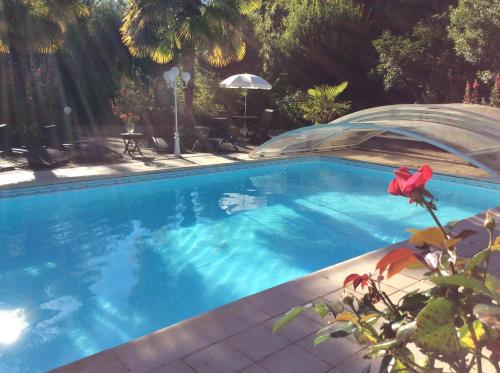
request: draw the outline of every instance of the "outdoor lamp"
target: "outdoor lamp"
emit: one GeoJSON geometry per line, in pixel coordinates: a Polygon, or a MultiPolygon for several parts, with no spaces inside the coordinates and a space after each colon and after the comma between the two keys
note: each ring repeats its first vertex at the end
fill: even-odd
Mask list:
{"type": "Polygon", "coordinates": [[[72,112],[72,108],[68,106],[65,106],[63,110],[66,115],[70,115],[72,112]]]}
{"type": "Polygon", "coordinates": [[[181,74],[181,78],[184,83],[184,86],[186,89],[191,78],[191,74],[188,72],[184,72],[181,74]]]}
{"type": "Polygon", "coordinates": [[[183,72],[180,75],[180,69],[175,66],[163,74],[163,77],[167,84],[167,87],[173,89],[174,99],[175,121],[174,146],[174,155],[177,157],[182,157],[180,150],[180,138],[178,130],[178,116],[177,93],[177,84],[179,81],[179,74],[183,84],[183,88],[186,88],[192,75],[188,72],[183,72]]]}

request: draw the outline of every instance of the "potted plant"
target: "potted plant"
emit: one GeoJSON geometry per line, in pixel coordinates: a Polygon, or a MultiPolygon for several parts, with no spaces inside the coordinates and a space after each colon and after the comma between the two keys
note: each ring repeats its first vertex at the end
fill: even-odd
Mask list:
{"type": "Polygon", "coordinates": [[[124,122],[127,133],[134,133],[136,124],[140,119],[140,117],[136,114],[132,112],[128,112],[130,113],[125,113],[120,115],[120,119],[124,122]]]}
{"type": "MultiPolygon", "coordinates": [[[[461,240],[477,232],[469,229],[458,232],[453,229],[457,223],[441,224],[436,214],[437,209],[433,195],[426,188],[426,183],[432,176],[431,168],[425,165],[413,174],[404,166],[395,172],[396,178],[389,184],[388,193],[404,197],[426,209],[436,223],[435,227],[419,230],[409,230],[412,234],[409,242],[415,248],[403,247],[393,250],[381,258],[373,272],[361,274],[351,273],[344,281],[345,294],[342,300],[331,302],[321,301],[293,308],[275,323],[273,329],[274,334],[304,312],[314,312],[324,319],[329,318],[328,324],[317,333],[314,344],[320,344],[332,338],[340,338],[352,335],[358,342],[369,345],[365,359],[381,358],[380,372],[411,372],[420,373],[455,372],[459,373],[495,371],[500,372],[499,360],[500,356],[500,280],[488,271],[488,264],[493,253],[500,250],[500,236],[494,237],[495,220],[491,211],[487,211],[483,226],[489,237],[487,247],[479,251],[471,258],[460,258],[456,246],[461,240]],[[381,286],[385,278],[390,278],[404,269],[415,266],[427,269],[425,277],[435,285],[430,290],[409,292],[398,301],[390,299],[381,286]],[[350,286],[364,295],[349,290],[350,286]]],[[[370,372],[369,364],[362,373],[370,372]]]]}

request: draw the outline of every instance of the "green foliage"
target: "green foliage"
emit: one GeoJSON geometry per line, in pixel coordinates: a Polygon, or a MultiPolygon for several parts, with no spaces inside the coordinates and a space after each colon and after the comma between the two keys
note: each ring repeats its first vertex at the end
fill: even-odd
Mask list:
{"type": "Polygon", "coordinates": [[[115,97],[112,101],[112,105],[113,113],[119,118],[121,114],[134,113],[143,117],[147,116],[148,112],[160,111],[170,109],[172,104],[170,98],[172,95],[167,88],[166,84],[161,77],[153,78],[147,75],[143,80],[137,71],[133,77],[123,77],[120,82],[120,87],[115,97]]]}
{"type": "Polygon", "coordinates": [[[416,317],[415,342],[419,347],[426,351],[431,351],[434,353],[441,354],[453,359],[456,358],[460,351],[460,346],[454,323],[454,317],[457,312],[457,308],[451,300],[444,298],[437,298],[429,301],[416,317]]]}
{"type": "Polygon", "coordinates": [[[494,107],[500,107],[500,74],[497,74],[494,81],[490,95],[490,105],[494,107]]]}
{"type": "Polygon", "coordinates": [[[376,70],[383,79],[384,87],[386,91],[402,92],[408,95],[418,102],[430,103],[451,102],[461,101],[461,92],[463,81],[456,79],[450,79],[450,77],[459,77],[469,71],[469,67],[460,60],[453,52],[452,42],[447,38],[447,14],[437,14],[428,20],[419,22],[408,32],[402,35],[395,34],[388,30],[384,31],[381,36],[374,40],[373,44],[379,55],[379,60],[376,70]]]}
{"type": "Polygon", "coordinates": [[[184,49],[197,48],[202,58],[212,65],[217,66],[224,66],[233,61],[239,61],[243,59],[246,49],[246,45],[241,27],[245,22],[245,17],[257,10],[260,5],[260,0],[247,0],[229,1],[225,0],[184,2],[180,1],[164,2],[153,0],[132,0],[128,2],[122,28],[123,40],[133,55],[140,57],[149,57],[159,63],[166,63],[172,61],[176,53],[184,49]]]}
{"type": "Polygon", "coordinates": [[[323,85],[312,88],[307,91],[309,97],[299,106],[303,111],[303,116],[305,120],[310,121],[315,124],[323,123],[327,123],[347,113],[351,106],[351,102],[345,101],[337,102],[337,97],[347,88],[348,82],[344,82],[335,86],[323,85]]]}
{"type": "Polygon", "coordinates": [[[301,107],[302,103],[306,100],[307,96],[303,91],[299,90],[292,93],[286,94],[282,92],[275,93],[274,103],[279,113],[287,122],[296,127],[303,126],[303,111],[301,107]]]}
{"type": "Polygon", "coordinates": [[[278,332],[295,319],[306,310],[306,307],[296,306],[289,311],[282,317],[273,325],[273,333],[277,333],[278,332]]]}
{"type": "Polygon", "coordinates": [[[457,6],[451,10],[450,17],[449,36],[453,40],[455,49],[458,54],[481,69],[496,71],[500,70],[500,48],[498,48],[498,40],[500,40],[500,2],[497,0],[460,0],[457,6]]]}
{"type": "Polygon", "coordinates": [[[79,17],[87,16],[90,13],[88,7],[79,0],[48,0],[14,1],[11,0],[7,1],[2,1],[0,5],[0,53],[12,53],[14,50],[18,53],[27,53],[33,51],[45,54],[52,53],[63,45],[64,41],[64,33],[66,26],[79,17]]]}
{"type": "MultiPolygon", "coordinates": [[[[489,246],[471,259],[458,258],[455,245],[463,239],[477,232],[466,230],[453,235],[448,227],[443,227],[436,215],[432,194],[423,185],[417,184],[416,177],[413,185],[416,189],[412,197],[421,196],[417,204],[425,208],[437,223],[437,227],[413,232],[409,242],[418,242],[416,251],[408,248],[400,248],[389,252],[378,261],[374,272],[362,275],[352,274],[345,278],[344,287],[353,286],[367,289],[361,297],[350,292],[343,297],[344,309],[337,307],[338,312],[332,310],[321,302],[306,307],[322,318],[328,317],[328,324],[317,332],[314,344],[320,344],[331,338],[340,338],[352,335],[361,343],[368,345],[366,359],[382,358],[380,372],[408,372],[429,373],[447,371],[459,373],[477,372],[482,373],[491,368],[500,371],[498,360],[498,346],[500,342],[500,280],[488,272],[490,256],[500,245],[500,236],[494,239],[495,223],[492,212],[487,212],[483,225],[490,239],[489,246]],[[382,289],[382,280],[416,264],[427,269],[429,278],[436,286],[426,291],[414,291],[406,295],[396,304],[382,289]],[[414,358],[423,353],[425,360],[414,358]]],[[[277,322],[281,327],[291,322],[292,318],[286,316],[277,322]]],[[[395,180],[390,184],[390,193],[410,198],[393,189],[395,180]]]]}

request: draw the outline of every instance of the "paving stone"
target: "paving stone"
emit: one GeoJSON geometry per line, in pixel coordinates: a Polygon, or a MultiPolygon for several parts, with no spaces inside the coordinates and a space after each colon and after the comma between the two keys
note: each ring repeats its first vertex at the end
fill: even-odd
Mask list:
{"type": "Polygon", "coordinates": [[[171,362],[157,368],[147,373],[196,373],[196,371],[194,370],[184,362],[181,360],[178,360],[171,362]]]}
{"type": "Polygon", "coordinates": [[[211,343],[219,342],[250,327],[258,324],[270,318],[269,315],[250,303],[245,299],[232,303],[209,312],[189,321],[189,325],[195,329],[197,333],[204,337],[211,343]]]}
{"type": "Polygon", "coordinates": [[[284,313],[291,309],[292,307],[305,304],[317,298],[315,295],[303,289],[293,282],[290,282],[253,295],[246,298],[246,300],[271,316],[276,316],[284,313]]]}
{"type": "Polygon", "coordinates": [[[328,371],[331,366],[303,349],[295,345],[291,345],[260,361],[258,363],[271,373],[322,373],[328,371]]]}
{"type": "Polygon", "coordinates": [[[268,373],[268,371],[258,364],[254,364],[238,372],[239,373],[268,373]]]}
{"type": "Polygon", "coordinates": [[[178,359],[204,347],[210,343],[187,324],[182,323],[159,331],[117,347],[114,350],[121,361],[131,370],[135,372],[146,372],[178,359]]]}
{"type": "Polygon", "coordinates": [[[51,371],[53,373],[116,373],[129,372],[129,371],[113,352],[112,350],[107,350],[100,353],[95,354],[87,358],[82,359],[51,371]]]}
{"type": "Polygon", "coordinates": [[[253,361],[251,360],[238,350],[225,342],[220,342],[186,357],[183,360],[197,372],[200,373],[231,373],[236,372],[252,365],[253,361]]]}
{"type": "Polygon", "coordinates": [[[367,352],[366,348],[346,359],[329,371],[327,373],[358,373],[363,371],[367,366],[371,365],[371,372],[378,372],[380,367],[381,359],[363,359],[363,357],[367,352]]]}
{"type": "Polygon", "coordinates": [[[314,347],[314,340],[317,334],[313,334],[298,341],[296,344],[318,358],[334,366],[349,357],[357,353],[365,347],[347,338],[340,338],[330,339],[314,347]]]}
{"type": "MultiPolygon", "coordinates": [[[[294,342],[299,340],[318,331],[323,325],[311,319],[301,315],[294,320],[283,328],[277,334],[285,338],[291,342],[294,342]]],[[[273,319],[268,321],[264,325],[271,331],[274,324],[280,317],[277,317],[273,319]]]]}
{"type": "Polygon", "coordinates": [[[261,359],[290,344],[288,340],[277,334],[273,335],[269,328],[261,324],[251,328],[228,339],[225,341],[242,352],[247,356],[256,361],[261,359]]]}

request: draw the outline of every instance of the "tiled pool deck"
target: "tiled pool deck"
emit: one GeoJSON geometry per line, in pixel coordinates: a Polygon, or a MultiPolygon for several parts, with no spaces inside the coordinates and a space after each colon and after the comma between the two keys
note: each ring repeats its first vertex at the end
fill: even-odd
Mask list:
{"type": "MultiPolygon", "coordinates": [[[[117,347],[110,349],[55,370],[58,373],[95,372],[216,373],[242,372],[247,373],[281,373],[360,372],[371,363],[372,371],[378,371],[378,361],[362,359],[366,348],[347,338],[329,341],[313,348],[313,339],[316,331],[324,325],[324,321],[309,314],[301,316],[277,335],[272,335],[272,325],[277,318],[292,307],[321,299],[339,299],[342,295],[342,282],[347,275],[354,272],[364,273],[373,270],[378,259],[390,250],[407,243],[399,243],[324,269],[309,275],[242,299],[191,319],[179,323],[117,347]]],[[[423,290],[433,285],[422,278],[422,271],[406,270],[385,281],[385,290],[394,300],[415,289],[423,290]]],[[[462,221],[454,230],[473,229],[481,232],[466,239],[458,245],[462,255],[471,256],[479,248],[485,248],[487,237],[482,227],[484,213],[462,221]]],[[[491,273],[500,274],[500,257],[496,255],[490,269],[491,273]]],[[[500,206],[494,210],[496,220],[500,222],[500,206]]]]}

